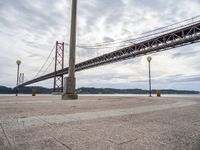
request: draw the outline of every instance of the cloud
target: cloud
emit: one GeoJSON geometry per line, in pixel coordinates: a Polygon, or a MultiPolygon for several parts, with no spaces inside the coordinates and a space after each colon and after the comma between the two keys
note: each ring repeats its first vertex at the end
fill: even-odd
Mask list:
{"type": "MultiPolygon", "coordinates": [[[[16,59],[22,59],[21,72],[25,73],[26,80],[32,79],[36,74],[42,65],[55,44],[56,41],[65,42],[69,43],[71,8],[71,0],[36,0],[32,1],[28,0],[12,0],[6,1],[0,0],[0,53],[0,84],[11,86],[15,86],[16,82],[16,59]]],[[[156,0],[149,1],[147,0],[118,0],[114,1],[108,0],[78,0],[78,7],[77,36],[77,44],[92,45],[103,42],[118,41],[125,39],[133,39],[136,35],[147,31],[174,23],[198,15],[200,4],[199,0],[182,0],[177,3],[173,0],[164,1],[156,0]]],[[[200,90],[199,78],[200,72],[199,57],[200,59],[199,44],[197,43],[192,45],[178,48],[163,52],[153,54],[152,69],[153,88],[159,88],[192,89],[200,90]]],[[[148,73],[148,68],[146,60],[146,55],[142,57],[132,59],[121,62],[87,70],[77,73],[77,87],[86,86],[125,88],[140,88],[147,89],[148,73]]],[[[115,49],[100,50],[77,48],[77,63],[108,52],[115,49]]],[[[52,87],[52,79],[38,84],[50,87],[52,87]]],[[[68,66],[68,48],[66,45],[65,50],[65,66],[68,66]]],[[[53,71],[53,63],[46,72],[50,72],[53,71]]],[[[53,53],[52,55],[45,67],[52,61],[53,53]]],[[[44,68],[41,74],[45,72],[44,68]]]]}

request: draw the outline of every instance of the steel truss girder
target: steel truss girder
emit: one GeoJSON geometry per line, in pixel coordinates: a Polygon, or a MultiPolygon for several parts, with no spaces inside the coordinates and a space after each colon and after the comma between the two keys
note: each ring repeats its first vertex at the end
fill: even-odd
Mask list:
{"type": "MultiPolygon", "coordinates": [[[[148,54],[162,51],[190,44],[197,42],[199,42],[200,38],[200,22],[196,23],[186,27],[183,27],[174,31],[146,40],[143,41],[121,49],[113,52],[109,53],[103,55],[83,62],[78,64],[76,64],[76,71],[79,71],[99,66],[116,62],[132,58],[137,57],[148,54]]],[[[54,77],[54,73],[50,73],[50,74],[45,75],[32,80],[25,83],[19,86],[23,86],[27,85],[41,81],[54,77]]],[[[57,75],[61,75],[69,73],[68,72],[68,68],[64,68],[63,70],[60,70],[56,72],[57,75]]]]}

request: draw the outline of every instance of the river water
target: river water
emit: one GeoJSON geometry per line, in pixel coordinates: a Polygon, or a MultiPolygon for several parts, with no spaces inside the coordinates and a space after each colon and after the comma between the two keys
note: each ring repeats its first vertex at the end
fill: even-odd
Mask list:
{"type": "MultiPolygon", "coordinates": [[[[79,94],[79,96],[122,96],[127,97],[140,96],[138,97],[143,96],[149,96],[146,94],[79,94]]],[[[200,94],[163,94],[160,96],[165,97],[199,97],[200,99],[200,94]]],[[[54,96],[56,95],[46,94],[38,94],[35,96],[54,96]]],[[[0,94],[0,96],[15,96],[15,94],[0,94]]],[[[31,96],[31,94],[19,94],[19,96],[31,96]]],[[[153,95],[151,96],[155,96],[157,95],[153,95]]]]}

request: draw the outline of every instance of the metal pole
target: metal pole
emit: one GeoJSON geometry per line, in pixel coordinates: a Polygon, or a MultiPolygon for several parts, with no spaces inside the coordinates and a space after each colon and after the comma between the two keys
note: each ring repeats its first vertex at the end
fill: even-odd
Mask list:
{"type": "MultiPolygon", "coordinates": [[[[21,82],[22,85],[24,82],[24,73],[22,73],[21,82]]],[[[21,89],[21,93],[23,94],[23,86],[21,89]]]]}
{"type": "Polygon", "coordinates": [[[18,65],[17,72],[17,83],[16,96],[18,96],[19,87],[18,89],[19,81],[19,64],[16,65],[18,65]]]}
{"type": "MultiPolygon", "coordinates": [[[[64,68],[64,41],[62,44],[62,71],[64,68]]],[[[63,89],[64,84],[63,86],[64,82],[64,74],[62,74],[61,78],[62,76],[61,87],[61,92],[63,92],[63,91],[64,87],[63,89]]]]}
{"type": "Polygon", "coordinates": [[[151,98],[151,73],[150,60],[149,63],[149,95],[151,98]]]}

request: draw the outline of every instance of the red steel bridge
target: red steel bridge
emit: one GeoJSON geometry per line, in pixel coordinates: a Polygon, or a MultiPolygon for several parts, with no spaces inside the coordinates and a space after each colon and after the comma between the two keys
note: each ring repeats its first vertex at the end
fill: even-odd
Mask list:
{"type": "MultiPolygon", "coordinates": [[[[198,42],[200,41],[200,18],[199,16],[178,23],[161,28],[155,30],[144,34],[139,35],[137,38],[121,41],[120,43],[115,41],[113,42],[109,42],[92,46],[76,46],[83,49],[97,49],[102,48],[100,49],[112,48],[109,46],[114,44],[115,50],[106,53],[78,63],[75,65],[76,71],[79,71],[108,64],[133,58],[148,54],[154,53],[174,48],[179,47],[198,42]]],[[[18,86],[19,87],[25,86],[52,78],[54,78],[54,93],[57,88],[63,89],[63,75],[68,73],[68,67],[64,68],[64,43],[60,43],[56,42],[55,65],[54,72],[52,69],[52,72],[35,78],[24,83],[18,86]]]]}

